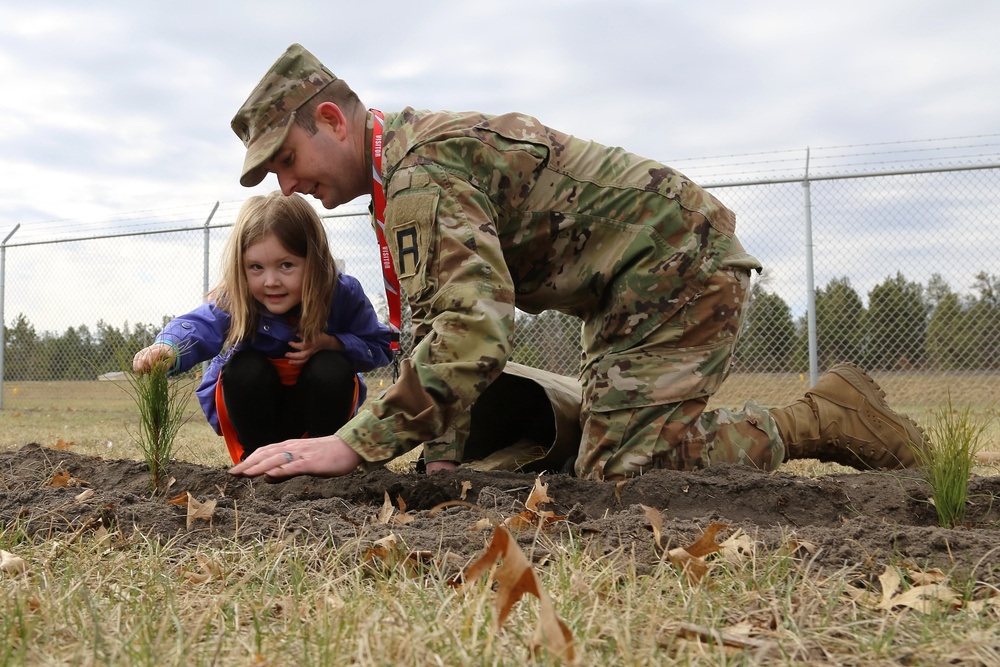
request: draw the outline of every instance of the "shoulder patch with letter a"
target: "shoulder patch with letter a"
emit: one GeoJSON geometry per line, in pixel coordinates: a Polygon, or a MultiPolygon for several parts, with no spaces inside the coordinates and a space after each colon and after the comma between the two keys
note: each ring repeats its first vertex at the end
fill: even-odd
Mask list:
{"type": "Polygon", "coordinates": [[[402,280],[419,276],[426,270],[429,249],[428,244],[432,242],[432,229],[435,224],[438,194],[430,190],[403,190],[392,196],[387,205],[386,239],[391,248],[396,264],[397,276],[402,280]]]}

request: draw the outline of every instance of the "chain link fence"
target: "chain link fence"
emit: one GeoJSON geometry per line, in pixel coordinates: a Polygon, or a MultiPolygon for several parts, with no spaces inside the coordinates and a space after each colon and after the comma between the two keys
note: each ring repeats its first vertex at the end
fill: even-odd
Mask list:
{"type": "MultiPolygon", "coordinates": [[[[731,378],[716,401],[737,406],[750,396],[769,406],[793,399],[833,362],[852,361],[868,369],[903,406],[967,400],[979,403],[995,395],[1000,363],[1000,273],[1000,167],[992,165],[860,174],[830,175],[710,184],[706,187],[737,213],[739,240],[766,267],[756,279],[731,378]]],[[[120,369],[115,349],[134,351],[148,342],[166,320],[193,308],[217,279],[221,251],[241,203],[235,202],[210,207],[147,213],[105,228],[83,227],[68,221],[52,239],[0,230],[7,238],[0,250],[0,316],[5,324],[2,366],[4,381],[85,380],[120,369]]],[[[573,376],[579,366],[579,321],[554,312],[534,316],[519,312],[514,360],[573,376]]],[[[384,321],[386,310],[376,242],[365,207],[355,207],[343,213],[322,212],[334,252],[346,272],[359,278],[384,321]]],[[[391,368],[371,372],[368,382],[377,389],[391,380],[391,368]]],[[[410,343],[404,318],[404,351],[410,343]]]]}

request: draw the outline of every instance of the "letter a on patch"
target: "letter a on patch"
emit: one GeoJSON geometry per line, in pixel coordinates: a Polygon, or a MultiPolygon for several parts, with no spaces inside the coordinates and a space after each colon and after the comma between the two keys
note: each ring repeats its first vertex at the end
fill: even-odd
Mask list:
{"type": "Polygon", "coordinates": [[[420,263],[418,235],[415,223],[410,223],[394,230],[399,278],[410,277],[415,274],[420,263]]]}

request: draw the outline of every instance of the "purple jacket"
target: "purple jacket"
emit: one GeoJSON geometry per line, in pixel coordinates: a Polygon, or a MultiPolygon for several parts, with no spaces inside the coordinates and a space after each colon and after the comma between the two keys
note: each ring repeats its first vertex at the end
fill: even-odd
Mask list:
{"type": "MultiPolygon", "coordinates": [[[[270,358],[279,358],[293,349],[287,343],[299,339],[284,315],[272,315],[266,312],[261,317],[255,337],[223,353],[222,346],[230,327],[231,315],[215,306],[215,302],[207,302],[192,311],[169,322],[157,336],[155,342],[167,343],[179,351],[171,374],[187,371],[203,361],[212,360],[196,393],[208,421],[217,433],[221,434],[215,398],[217,382],[223,366],[234,351],[248,347],[262,352],[270,358]]],[[[345,345],[342,354],[353,363],[359,379],[358,406],[364,402],[367,390],[360,374],[388,364],[390,360],[390,330],[379,322],[373,307],[356,278],[340,272],[324,333],[335,335],[345,345]]]]}

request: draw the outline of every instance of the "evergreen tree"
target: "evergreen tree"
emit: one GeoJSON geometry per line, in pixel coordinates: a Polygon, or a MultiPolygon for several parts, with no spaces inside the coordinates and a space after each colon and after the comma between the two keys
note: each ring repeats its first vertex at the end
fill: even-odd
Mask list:
{"type": "Polygon", "coordinates": [[[864,338],[865,313],[862,301],[847,277],[831,280],[826,287],[816,291],[816,317],[818,363],[822,371],[839,362],[862,363],[864,354],[863,344],[864,338]]]}
{"type": "Polygon", "coordinates": [[[34,327],[28,321],[24,314],[19,314],[12,328],[5,328],[4,380],[13,381],[22,381],[35,379],[36,369],[39,363],[38,357],[40,350],[39,338],[34,327]]]}
{"type": "Polygon", "coordinates": [[[867,367],[873,370],[888,370],[896,368],[908,368],[922,365],[927,329],[927,306],[923,297],[923,288],[919,283],[909,282],[898,271],[894,278],[888,278],[882,283],[874,287],[869,294],[867,358],[867,367]]]}
{"type": "Polygon", "coordinates": [[[790,308],[779,295],[759,288],[755,285],[748,306],[746,322],[740,335],[735,354],[735,361],[737,370],[755,372],[784,372],[790,369],[792,362],[792,354],[795,344],[796,331],[790,308]]]}

